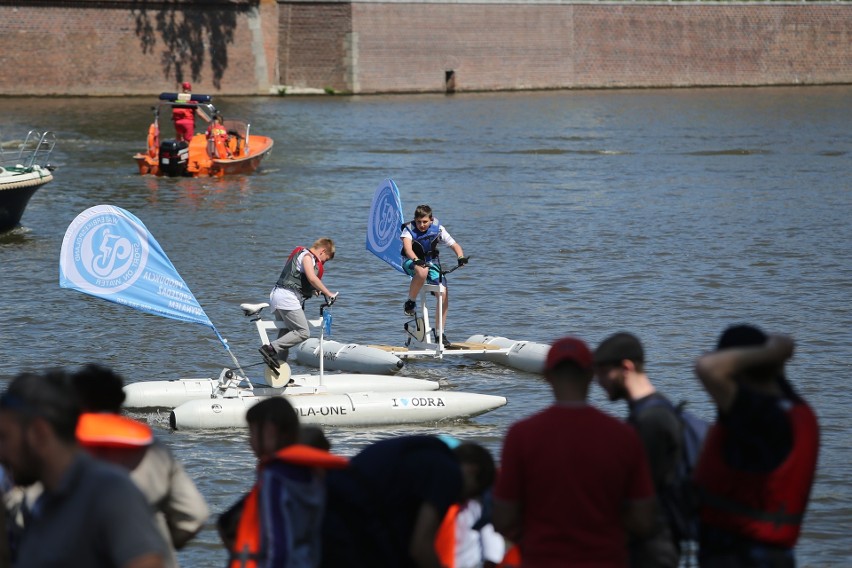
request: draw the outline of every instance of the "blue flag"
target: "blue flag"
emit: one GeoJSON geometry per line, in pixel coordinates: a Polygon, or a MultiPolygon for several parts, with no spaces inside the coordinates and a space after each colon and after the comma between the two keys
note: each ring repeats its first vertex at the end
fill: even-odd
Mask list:
{"type": "Polygon", "coordinates": [[[72,289],[152,314],[182,321],[201,324],[210,327],[228,351],[229,346],[219,333],[158,243],[139,219],[124,209],[109,205],[100,205],[88,209],[78,215],[68,227],[63,240],[60,256],[60,287],[72,289]]]}
{"type": "Polygon", "coordinates": [[[404,220],[398,188],[392,179],[385,179],[376,190],[373,197],[367,231],[366,248],[381,259],[403,273],[401,251],[402,244],[399,237],[404,220]]]}

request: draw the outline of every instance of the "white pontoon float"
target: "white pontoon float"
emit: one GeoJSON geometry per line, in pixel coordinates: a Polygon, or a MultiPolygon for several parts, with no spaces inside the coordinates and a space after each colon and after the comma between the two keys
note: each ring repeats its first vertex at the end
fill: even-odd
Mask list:
{"type": "MultiPolygon", "coordinates": [[[[327,394],[287,395],[287,399],[294,407],[302,423],[310,424],[344,426],[361,425],[383,425],[434,422],[476,416],[505,405],[505,397],[452,391],[420,391],[386,392],[354,392],[346,394],[327,394]]],[[[173,429],[244,427],[246,410],[265,397],[241,395],[233,398],[197,399],[182,404],[170,412],[170,424],[173,429]]]]}
{"type": "MultiPolygon", "coordinates": [[[[220,428],[245,427],[245,410],[259,401],[272,396],[285,396],[293,405],[303,423],[330,425],[377,425],[432,422],[476,416],[507,404],[505,397],[452,391],[438,391],[439,382],[407,377],[355,373],[325,374],[323,353],[325,344],[323,318],[308,322],[320,330],[318,349],[319,375],[290,375],[287,364],[278,365],[278,374],[266,368],[265,380],[268,386],[258,386],[229,369],[223,369],[218,379],[190,379],[136,383],[125,387],[127,398],[124,406],[133,407],[165,406],[174,408],[170,413],[170,425],[173,429],[220,428]]],[[[269,304],[241,304],[246,316],[258,316],[254,321],[264,340],[268,341],[267,331],[277,328],[277,322],[260,321],[258,313],[269,304]]],[[[358,351],[369,353],[371,349],[365,348],[358,351]]]]}

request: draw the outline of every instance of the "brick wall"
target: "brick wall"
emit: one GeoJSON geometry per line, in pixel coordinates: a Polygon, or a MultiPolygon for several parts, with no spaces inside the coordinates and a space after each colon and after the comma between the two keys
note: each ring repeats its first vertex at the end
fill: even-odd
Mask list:
{"type": "Polygon", "coordinates": [[[800,3],[570,3],[560,0],[429,1],[337,0],[149,0],[0,0],[0,95],[106,95],[149,94],[173,90],[182,79],[194,82],[194,91],[215,94],[265,94],[279,85],[366,93],[444,91],[447,70],[455,71],[455,90],[463,90],[852,83],[852,2],[800,3]]]}
{"type": "Polygon", "coordinates": [[[129,0],[27,0],[16,2],[0,1],[0,95],[110,95],[149,94],[175,90],[180,81],[190,80],[196,93],[263,94],[279,82],[277,74],[278,40],[277,36],[278,6],[275,0],[207,0],[203,2],[141,2],[129,0]]]}
{"type": "Polygon", "coordinates": [[[655,87],[684,86],[852,83],[852,4],[668,4],[593,4],[501,3],[479,4],[451,3],[391,3],[372,2],[352,4],[352,32],[358,52],[350,54],[354,62],[350,87],[359,92],[442,91],[447,70],[454,69],[456,90],[609,87],[655,87]]]}

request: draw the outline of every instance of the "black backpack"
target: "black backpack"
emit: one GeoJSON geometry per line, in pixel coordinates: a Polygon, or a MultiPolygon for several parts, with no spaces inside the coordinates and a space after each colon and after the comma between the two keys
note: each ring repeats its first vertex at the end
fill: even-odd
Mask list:
{"type": "Polygon", "coordinates": [[[652,406],[664,406],[670,409],[677,417],[681,426],[681,451],[674,478],[668,487],[660,491],[659,497],[661,505],[670,521],[671,526],[677,541],[698,541],[698,518],[697,513],[698,497],[692,478],[709,426],[708,422],[685,409],[685,400],[676,405],[663,396],[652,396],[634,406],[633,412],[637,413],[652,406]]]}

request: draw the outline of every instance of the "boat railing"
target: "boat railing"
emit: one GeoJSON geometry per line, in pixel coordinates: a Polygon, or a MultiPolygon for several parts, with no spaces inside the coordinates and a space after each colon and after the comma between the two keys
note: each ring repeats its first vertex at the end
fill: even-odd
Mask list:
{"type": "Polygon", "coordinates": [[[31,168],[37,163],[46,163],[56,143],[56,135],[51,131],[46,131],[42,133],[31,129],[28,133],[24,141],[19,147],[17,153],[7,153],[3,151],[2,146],[0,146],[0,164],[7,165],[13,164],[31,168]]]}

